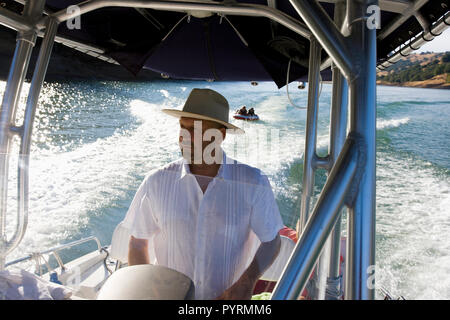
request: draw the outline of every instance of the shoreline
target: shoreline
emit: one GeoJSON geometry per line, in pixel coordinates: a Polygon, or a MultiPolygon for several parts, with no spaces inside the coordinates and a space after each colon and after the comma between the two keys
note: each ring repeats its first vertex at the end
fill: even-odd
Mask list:
{"type": "Polygon", "coordinates": [[[382,81],[377,80],[376,82],[377,86],[380,85],[384,86],[399,87],[416,88],[435,89],[439,89],[450,90],[450,83],[443,83],[435,84],[431,83],[427,84],[404,83],[393,83],[382,81]]]}

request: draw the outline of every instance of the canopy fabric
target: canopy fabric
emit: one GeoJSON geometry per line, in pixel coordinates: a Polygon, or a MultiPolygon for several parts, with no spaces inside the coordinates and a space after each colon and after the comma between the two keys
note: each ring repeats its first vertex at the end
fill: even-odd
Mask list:
{"type": "MultiPolygon", "coordinates": [[[[82,43],[103,48],[106,56],[110,57],[136,75],[143,67],[155,71],[176,79],[196,79],[227,81],[256,81],[273,80],[280,88],[286,84],[287,68],[290,59],[292,60],[289,81],[306,81],[309,56],[309,40],[279,24],[262,17],[227,16],[223,17],[216,15],[204,18],[187,17],[186,13],[133,8],[109,7],[100,9],[81,15],[81,29],[68,29],[66,23],[60,23],[58,34],[82,43]]],[[[378,39],[377,48],[378,63],[384,61],[392,51],[422,32],[423,28],[414,16],[399,25],[390,35],[378,39]]],[[[419,11],[424,20],[432,24],[449,11],[450,0],[429,1],[421,7],[419,11]]],[[[46,9],[50,12],[55,12],[85,1],[79,0],[47,0],[46,9]]],[[[297,20],[303,22],[288,0],[276,0],[276,8],[297,20]]],[[[381,10],[381,26],[387,26],[402,14],[381,10]]],[[[331,18],[334,13],[334,3],[319,2],[331,18]]],[[[268,5],[268,0],[236,0],[237,3],[268,5]]],[[[14,10],[17,6],[16,2],[10,0],[5,2],[7,8],[14,10]]],[[[330,80],[331,72],[328,70],[322,74],[322,80],[330,80]]],[[[322,60],[328,56],[322,49],[322,60]]],[[[382,32],[383,28],[376,32],[382,32]]]]}

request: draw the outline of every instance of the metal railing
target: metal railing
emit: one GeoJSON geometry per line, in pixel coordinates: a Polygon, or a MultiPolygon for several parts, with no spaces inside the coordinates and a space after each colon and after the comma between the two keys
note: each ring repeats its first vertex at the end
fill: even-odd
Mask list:
{"type": "MultiPolygon", "coordinates": [[[[312,189],[313,178],[304,177],[302,210],[300,236],[298,243],[273,293],[273,299],[297,299],[305,287],[329,236],[340,217],[344,204],[349,208],[345,298],[350,299],[374,299],[374,289],[368,282],[370,266],[375,265],[375,147],[376,95],[376,30],[367,28],[364,12],[369,5],[376,5],[377,1],[363,0],[347,1],[346,20],[352,23],[346,38],[314,0],[290,0],[295,9],[312,31],[314,35],[333,60],[348,82],[348,92],[350,111],[350,131],[345,144],[331,170],[330,174],[309,219],[307,219],[310,193],[312,189]]],[[[307,137],[305,148],[305,165],[304,172],[310,177],[317,164],[315,150],[315,140],[317,101],[308,105],[315,110],[308,110],[307,137]]],[[[334,232],[333,239],[337,239],[340,235],[334,232]]],[[[320,161],[321,165],[326,166],[326,161],[320,161]]],[[[317,67],[308,72],[317,72],[317,67]]],[[[310,63],[316,57],[310,56],[310,63]]],[[[347,89],[342,87],[340,93],[347,89]]],[[[327,161],[332,161],[330,156],[327,161]]]]}
{"type": "MultiPolygon", "coordinates": [[[[33,30],[29,31],[22,31],[18,32],[16,48],[9,72],[6,86],[1,106],[0,123],[0,236],[0,270],[4,269],[5,258],[20,242],[26,230],[28,218],[28,177],[27,154],[20,154],[19,166],[18,189],[18,196],[20,200],[18,203],[17,224],[14,235],[8,241],[6,237],[6,214],[8,190],[8,177],[9,157],[13,138],[16,134],[20,136],[22,145],[29,145],[28,135],[23,136],[23,130],[13,127],[15,121],[18,103],[31,55],[37,36],[37,30],[33,30]],[[21,163],[24,159],[26,163],[21,163]]],[[[43,0],[37,0],[35,1],[28,1],[24,8],[24,18],[30,21],[35,21],[41,16],[45,1],[43,0]]]]}
{"type": "Polygon", "coordinates": [[[42,19],[37,25],[41,29],[45,26],[46,20],[50,18],[54,18],[61,22],[71,19],[83,14],[105,7],[121,7],[144,8],[167,11],[188,12],[208,12],[227,15],[235,15],[246,16],[265,17],[277,22],[308,39],[311,35],[311,31],[302,23],[279,10],[262,5],[258,5],[234,3],[223,4],[212,1],[167,1],[123,0],[89,0],[78,4],[79,11],[69,13],[65,10],[58,11],[42,19]]]}
{"type": "MultiPolygon", "coordinates": [[[[316,0],[289,0],[306,25],[276,9],[261,5],[227,4],[208,1],[144,1],[94,0],[81,2],[79,14],[83,14],[101,8],[111,6],[148,8],[159,10],[188,12],[197,11],[234,15],[266,17],[311,40],[310,72],[311,86],[320,69],[320,45],[328,54],[336,67],[334,80],[333,99],[340,99],[348,95],[350,122],[348,126],[350,132],[341,151],[343,133],[342,128],[336,129],[336,123],[331,131],[340,136],[327,159],[318,158],[315,154],[315,137],[317,110],[309,110],[308,125],[312,132],[307,137],[309,165],[306,171],[315,166],[330,169],[329,176],[309,218],[302,222],[302,232],[294,251],[273,293],[273,299],[296,299],[304,288],[326,242],[335,229],[334,239],[338,239],[340,232],[336,227],[344,205],[348,207],[348,228],[346,282],[345,299],[374,299],[374,288],[368,286],[369,267],[375,265],[375,193],[376,73],[376,29],[367,29],[365,12],[368,6],[378,4],[377,0],[348,0],[345,13],[348,29],[344,34],[323,10],[316,0]]],[[[16,27],[20,30],[17,46],[2,106],[0,144],[2,154],[9,155],[9,136],[18,134],[29,139],[35,110],[53,41],[58,23],[77,16],[64,10],[53,13],[32,25],[42,29],[46,26],[46,35],[30,89],[24,126],[17,128],[10,127],[34,40],[26,31],[32,19],[7,13],[2,9],[0,13],[0,23],[16,27]]],[[[27,197],[27,175],[25,171],[22,177],[24,187],[21,207],[25,217],[19,219],[19,231],[14,238],[14,246],[8,245],[5,238],[3,217],[0,221],[0,270],[3,265],[2,259],[18,244],[26,227],[27,197]]],[[[311,88],[308,108],[318,108],[317,88],[311,88]]],[[[7,180],[7,160],[2,160],[0,167],[3,181],[7,180]]],[[[6,190],[3,185],[1,209],[6,210],[6,190]]],[[[387,6],[399,7],[395,1],[381,1],[387,6]]],[[[303,185],[304,190],[310,190],[312,178],[303,185]]],[[[332,116],[332,121],[343,122],[341,115],[332,116]]],[[[29,141],[22,144],[22,149],[29,152],[29,141]]],[[[310,194],[306,194],[303,205],[308,205],[305,199],[309,200],[310,194]]],[[[32,0],[28,5],[43,2],[32,0]]],[[[441,27],[437,27],[431,31],[439,32],[441,27]]],[[[304,214],[308,214],[309,210],[303,209],[304,214]]]]}
{"type": "Polygon", "coordinates": [[[447,29],[450,25],[450,11],[442,17],[433,25],[428,29],[430,30],[425,30],[419,35],[415,38],[410,40],[409,43],[398,49],[392,56],[388,57],[385,61],[380,63],[377,67],[378,69],[383,70],[388,67],[392,65],[396,62],[402,58],[407,56],[412,52],[419,49],[423,44],[432,40],[437,36],[447,29]]]}
{"type": "Polygon", "coordinates": [[[92,241],[96,242],[99,253],[102,249],[100,241],[94,236],[89,237],[78,240],[65,244],[60,245],[44,251],[33,253],[29,255],[9,262],[5,264],[5,268],[9,266],[33,259],[37,256],[50,255],[54,256],[61,270],[64,270],[65,268],[64,264],[58,253],[60,251],[66,249],[71,248],[78,245],[92,241]]]}

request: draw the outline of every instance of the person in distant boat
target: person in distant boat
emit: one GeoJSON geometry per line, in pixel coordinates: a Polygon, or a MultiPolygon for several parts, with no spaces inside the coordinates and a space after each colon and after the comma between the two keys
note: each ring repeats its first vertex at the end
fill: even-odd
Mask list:
{"type": "Polygon", "coordinates": [[[250,108],[248,111],[248,115],[251,116],[255,116],[254,109],[255,108],[250,108]]]}
{"type": "Polygon", "coordinates": [[[245,115],[244,116],[248,115],[248,113],[245,105],[239,110],[239,114],[241,115],[245,115]]]}
{"type": "Polygon", "coordinates": [[[182,110],[163,109],[165,113],[179,118],[180,132],[179,141],[182,157],[148,174],[137,191],[122,224],[125,228],[129,228],[131,236],[129,243],[128,265],[147,264],[152,263],[176,270],[190,277],[195,284],[195,299],[250,299],[256,282],[274,261],[279,252],[281,243],[279,232],[284,226],[268,178],[258,169],[229,158],[222,149],[221,144],[228,133],[242,133],[242,130],[228,122],[229,104],[221,94],[209,89],[193,89],[182,110]]]}

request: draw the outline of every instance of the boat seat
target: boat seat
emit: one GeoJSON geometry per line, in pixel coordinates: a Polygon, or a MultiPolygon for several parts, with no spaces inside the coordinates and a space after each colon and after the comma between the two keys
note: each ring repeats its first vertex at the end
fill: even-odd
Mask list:
{"type": "Polygon", "coordinates": [[[291,238],[281,235],[280,236],[281,242],[280,251],[277,257],[270,267],[263,274],[260,279],[267,281],[278,281],[285,266],[291,255],[296,244],[291,238]]]}
{"type": "Polygon", "coordinates": [[[144,265],[135,265],[122,268],[114,272],[106,281],[98,293],[97,300],[194,300],[195,292],[193,281],[184,274],[166,267],[146,264],[144,265]]]}

